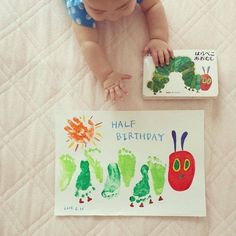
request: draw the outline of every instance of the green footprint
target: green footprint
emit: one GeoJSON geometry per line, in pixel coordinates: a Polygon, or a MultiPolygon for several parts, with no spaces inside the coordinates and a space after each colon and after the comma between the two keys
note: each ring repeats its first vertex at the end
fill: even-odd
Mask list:
{"type": "Polygon", "coordinates": [[[89,195],[90,195],[91,191],[96,189],[92,186],[91,182],[91,178],[89,166],[89,162],[87,161],[83,161],[83,159],[80,163],[80,167],[81,171],[78,177],[77,176],[76,187],[76,191],[75,196],[80,198],[80,203],[83,203],[83,201],[82,199],[86,197],[88,198],[88,202],[92,200],[89,195]]]}
{"type": "Polygon", "coordinates": [[[149,157],[147,162],[150,170],[151,172],[153,184],[154,191],[157,196],[161,195],[162,194],[165,182],[165,179],[166,165],[163,165],[160,160],[160,159],[154,156],[155,157],[149,157]]]}
{"type": "Polygon", "coordinates": [[[60,187],[60,191],[64,191],[69,185],[71,181],[73,175],[76,169],[76,167],[75,160],[69,155],[64,155],[60,156],[59,160],[61,167],[60,187]]]}
{"type": "Polygon", "coordinates": [[[96,152],[98,153],[102,153],[101,152],[99,149],[95,148],[91,148],[87,150],[85,150],[84,154],[88,161],[90,166],[93,170],[94,174],[95,172],[96,179],[100,182],[98,183],[102,183],[103,181],[103,169],[99,161],[96,160],[90,155],[96,152]]]}
{"type": "MultiPolygon", "coordinates": [[[[134,207],[133,203],[135,202],[137,203],[141,203],[140,206],[140,207],[144,207],[143,202],[150,198],[151,201],[150,190],[149,179],[148,174],[149,168],[145,163],[143,166],[142,164],[141,171],[142,179],[136,184],[133,190],[133,196],[130,197],[131,207],[134,207]]],[[[151,205],[151,202],[150,203],[151,205]]]]}
{"type": "Polygon", "coordinates": [[[128,187],[130,184],[131,180],[134,176],[135,172],[136,158],[132,152],[124,148],[123,148],[119,150],[118,155],[118,164],[120,172],[123,178],[123,181],[126,187],[128,187]]]}
{"type": "Polygon", "coordinates": [[[101,194],[104,198],[108,198],[109,199],[118,195],[119,190],[120,186],[120,172],[117,163],[113,163],[108,165],[108,174],[104,189],[101,194]]]}

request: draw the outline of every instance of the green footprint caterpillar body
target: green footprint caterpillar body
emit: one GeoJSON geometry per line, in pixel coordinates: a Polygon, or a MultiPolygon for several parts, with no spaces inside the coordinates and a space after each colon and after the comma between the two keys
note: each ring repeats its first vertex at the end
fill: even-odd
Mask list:
{"type": "Polygon", "coordinates": [[[103,190],[101,194],[104,198],[108,198],[109,199],[117,196],[120,188],[121,181],[120,172],[117,163],[111,163],[113,164],[109,164],[107,168],[108,170],[108,174],[104,189],[103,190]]]}
{"type": "Polygon", "coordinates": [[[76,191],[75,196],[80,198],[79,202],[82,203],[84,203],[83,198],[87,197],[87,200],[88,202],[92,200],[89,196],[91,192],[91,190],[95,190],[91,183],[91,178],[90,174],[89,163],[88,161],[83,161],[83,159],[80,163],[81,172],[77,178],[76,185],[76,191]]]}
{"type": "Polygon", "coordinates": [[[92,154],[97,153],[99,153],[100,155],[101,151],[99,149],[95,148],[92,148],[88,149],[87,151],[87,148],[84,152],[84,154],[88,161],[90,166],[92,169],[95,175],[95,176],[99,183],[102,183],[103,181],[103,169],[99,161],[95,160],[92,155],[92,154]]]}
{"type": "Polygon", "coordinates": [[[60,155],[59,161],[61,168],[60,185],[60,190],[63,191],[68,187],[71,181],[73,175],[76,169],[76,164],[74,159],[69,155],[62,155],[61,157],[60,155]]]}
{"type": "Polygon", "coordinates": [[[164,199],[161,196],[162,192],[163,192],[165,181],[166,165],[163,165],[160,160],[160,159],[154,156],[155,157],[149,157],[147,162],[151,173],[152,178],[153,186],[154,191],[157,196],[160,196],[159,199],[159,201],[164,199]]]}
{"type": "Polygon", "coordinates": [[[148,174],[149,168],[145,163],[143,166],[142,164],[141,171],[142,179],[136,184],[133,190],[133,196],[130,197],[130,202],[131,202],[130,206],[133,207],[134,207],[134,203],[140,203],[139,207],[144,207],[143,202],[144,202],[148,199],[150,199],[150,202],[148,203],[152,203],[150,193],[149,195],[150,191],[149,179],[148,174]]]}
{"type": "Polygon", "coordinates": [[[132,152],[124,148],[123,148],[119,150],[118,155],[118,165],[121,175],[123,178],[124,185],[127,187],[129,187],[131,181],[135,174],[135,172],[136,158],[132,152]]]}

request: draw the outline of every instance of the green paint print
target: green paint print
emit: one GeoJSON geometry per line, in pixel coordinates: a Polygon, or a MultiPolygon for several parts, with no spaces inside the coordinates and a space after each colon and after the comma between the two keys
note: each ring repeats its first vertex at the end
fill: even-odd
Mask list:
{"type": "Polygon", "coordinates": [[[143,202],[147,200],[148,199],[150,199],[150,204],[152,203],[150,193],[149,195],[150,191],[149,179],[148,174],[149,168],[146,164],[142,165],[141,170],[142,179],[136,184],[133,190],[133,196],[130,197],[131,205],[129,206],[134,207],[134,202],[139,203],[140,203],[139,207],[144,207],[143,202]]]}
{"type": "Polygon", "coordinates": [[[75,195],[76,197],[80,197],[80,203],[84,203],[83,198],[87,197],[87,200],[88,202],[92,200],[89,195],[91,193],[91,189],[94,190],[96,189],[93,187],[92,187],[90,174],[89,163],[88,161],[83,161],[83,159],[80,163],[80,167],[81,171],[78,177],[77,176],[76,187],[76,191],[75,195]]]}
{"type": "Polygon", "coordinates": [[[113,163],[108,165],[108,174],[104,189],[101,194],[104,198],[108,198],[109,199],[117,196],[118,194],[121,182],[120,179],[120,172],[117,163],[113,163]]]}
{"type": "MultiPolygon", "coordinates": [[[[148,165],[151,173],[153,185],[154,191],[157,196],[158,196],[162,194],[165,182],[165,179],[166,165],[163,165],[160,160],[160,159],[154,156],[155,157],[149,157],[148,160],[148,165]]],[[[162,197],[158,198],[161,199],[161,198],[162,197]]]]}
{"type": "Polygon", "coordinates": [[[64,191],[69,185],[71,181],[73,175],[76,169],[76,164],[74,159],[69,155],[62,155],[61,157],[60,155],[59,161],[61,168],[60,185],[60,191],[64,191]]]}
{"type": "Polygon", "coordinates": [[[88,161],[90,166],[92,169],[95,175],[95,176],[99,183],[102,183],[103,181],[103,169],[99,161],[95,160],[92,156],[91,154],[95,153],[99,153],[100,155],[101,151],[99,149],[95,148],[90,148],[87,150],[85,150],[84,154],[88,161]]]}
{"type": "Polygon", "coordinates": [[[134,176],[135,172],[136,158],[132,152],[124,148],[123,148],[119,150],[118,155],[118,164],[120,172],[123,178],[123,181],[126,187],[129,187],[131,180],[134,176]]]}
{"type": "Polygon", "coordinates": [[[195,74],[195,64],[191,59],[191,58],[184,56],[179,56],[172,59],[170,59],[170,61],[169,65],[166,65],[162,67],[156,67],[155,71],[153,73],[153,77],[151,81],[148,81],[147,86],[149,89],[153,91],[154,95],[159,92],[162,92],[162,90],[169,81],[169,77],[172,72],[178,72],[182,74],[182,78],[184,82],[185,86],[186,89],[199,92],[201,90],[205,90],[203,91],[209,90],[212,83],[212,81],[211,77],[207,74],[199,75],[201,74],[195,74]],[[206,80],[208,84],[206,86],[206,80]]]}

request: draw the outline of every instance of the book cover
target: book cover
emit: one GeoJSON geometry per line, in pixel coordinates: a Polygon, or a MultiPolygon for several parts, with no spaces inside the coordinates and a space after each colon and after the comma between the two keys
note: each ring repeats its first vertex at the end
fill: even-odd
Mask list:
{"type": "Polygon", "coordinates": [[[174,58],[170,60],[169,65],[155,67],[152,57],[149,55],[144,58],[143,85],[143,99],[157,99],[164,98],[162,99],[187,98],[215,98],[218,94],[218,84],[217,61],[216,52],[213,50],[174,50],[174,58]]]}

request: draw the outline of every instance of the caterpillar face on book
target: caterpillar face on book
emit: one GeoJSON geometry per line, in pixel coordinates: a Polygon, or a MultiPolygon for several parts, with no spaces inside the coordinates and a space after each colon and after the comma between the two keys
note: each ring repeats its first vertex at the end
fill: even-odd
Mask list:
{"type": "Polygon", "coordinates": [[[162,92],[162,90],[169,81],[169,77],[172,72],[178,72],[182,74],[182,78],[184,82],[185,86],[186,89],[194,91],[199,92],[199,90],[203,90],[205,91],[210,89],[212,82],[212,78],[208,75],[210,67],[208,67],[207,72],[206,74],[204,68],[204,73],[203,75],[197,74],[195,74],[195,65],[193,61],[188,57],[183,56],[179,56],[170,60],[170,61],[169,65],[166,65],[162,67],[156,67],[155,71],[153,72],[153,76],[151,81],[148,81],[147,86],[148,88],[152,90],[154,94],[159,93],[157,92],[162,92]]]}

